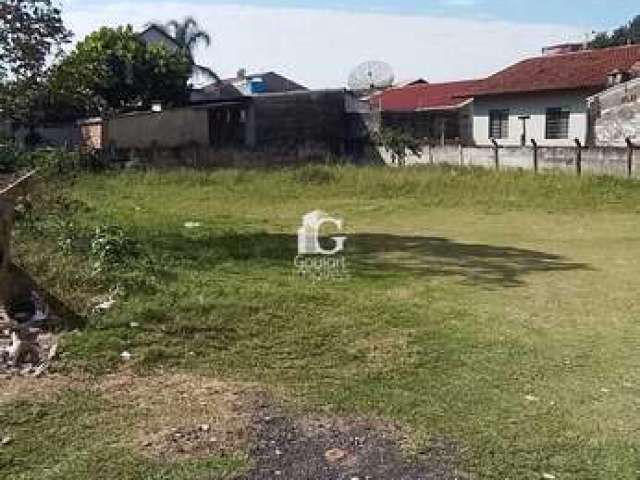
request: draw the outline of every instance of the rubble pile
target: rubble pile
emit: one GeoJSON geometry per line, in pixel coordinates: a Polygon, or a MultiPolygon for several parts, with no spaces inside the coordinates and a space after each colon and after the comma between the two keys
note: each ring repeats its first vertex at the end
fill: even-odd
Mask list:
{"type": "Polygon", "coordinates": [[[29,312],[23,312],[15,314],[14,318],[6,312],[0,312],[0,317],[4,317],[0,322],[0,378],[11,376],[40,376],[45,374],[57,352],[57,339],[52,333],[46,331],[47,322],[49,318],[48,307],[34,290],[31,295],[33,310],[29,312]]]}

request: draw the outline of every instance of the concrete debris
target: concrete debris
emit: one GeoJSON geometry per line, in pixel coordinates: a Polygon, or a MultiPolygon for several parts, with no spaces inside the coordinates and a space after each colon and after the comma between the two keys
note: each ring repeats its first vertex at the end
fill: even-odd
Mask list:
{"type": "Polygon", "coordinates": [[[202,226],[203,225],[199,222],[186,222],[184,225],[185,228],[190,229],[198,228],[202,226]]]}
{"type": "Polygon", "coordinates": [[[130,352],[125,351],[123,352],[122,352],[120,356],[123,361],[128,361],[131,359],[132,355],[130,352]]]}
{"type": "Polygon", "coordinates": [[[0,325],[0,377],[23,376],[29,376],[40,377],[46,373],[50,363],[57,354],[58,344],[56,337],[43,329],[50,318],[49,307],[37,293],[33,290],[30,296],[31,304],[29,311],[16,312],[13,317],[7,316],[7,320],[0,325]]]}

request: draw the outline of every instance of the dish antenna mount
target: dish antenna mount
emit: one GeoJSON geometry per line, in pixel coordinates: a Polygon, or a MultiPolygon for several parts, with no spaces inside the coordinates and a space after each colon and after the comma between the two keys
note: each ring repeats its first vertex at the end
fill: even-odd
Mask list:
{"type": "Polygon", "coordinates": [[[369,61],[362,63],[352,70],[348,80],[348,88],[355,91],[362,91],[384,89],[393,85],[395,77],[392,67],[387,63],[379,61],[369,61]]]}

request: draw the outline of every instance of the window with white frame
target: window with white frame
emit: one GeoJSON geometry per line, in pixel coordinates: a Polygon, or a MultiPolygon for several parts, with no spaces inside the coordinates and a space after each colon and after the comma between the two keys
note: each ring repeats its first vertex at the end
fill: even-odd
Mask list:
{"type": "Polygon", "coordinates": [[[546,120],[545,139],[569,139],[569,131],[570,113],[568,110],[561,108],[548,108],[546,111],[546,120]]]}
{"type": "Polygon", "coordinates": [[[500,139],[509,138],[509,109],[500,109],[498,110],[491,110],[489,113],[489,138],[500,139]]]}

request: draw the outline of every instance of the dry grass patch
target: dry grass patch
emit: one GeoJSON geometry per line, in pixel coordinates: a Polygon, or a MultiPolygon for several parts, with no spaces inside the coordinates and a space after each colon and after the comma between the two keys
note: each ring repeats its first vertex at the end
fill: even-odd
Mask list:
{"type": "Polygon", "coordinates": [[[126,373],[119,373],[106,377],[97,387],[107,399],[126,411],[121,418],[130,419],[131,439],[132,446],[148,456],[162,458],[204,456],[214,454],[231,454],[244,449],[248,440],[248,432],[257,392],[255,385],[229,383],[195,375],[179,374],[165,374],[161,376],[141,377],[126,373]]]}
{"type": "Polygon", "coordinates": [[[0,391],[0,405],[4,405],[16,402],[27,401],[34,402],[46,402],[55,399],[57,395],[66,390],[77,388],[82,385],[82,380],[79,378],[53,374],[38,378],[14,376],[3,378],[0,391]]]}

